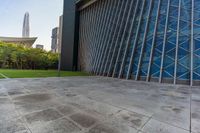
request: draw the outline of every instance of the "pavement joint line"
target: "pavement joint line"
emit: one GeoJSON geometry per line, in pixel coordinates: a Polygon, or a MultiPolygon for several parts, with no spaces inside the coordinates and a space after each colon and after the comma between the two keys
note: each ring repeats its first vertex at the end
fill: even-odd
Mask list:
{"type": "MultiPolygon", "coordinates": [[[[37,110],[35,110],[27,113],[23,113],[23,115],[21,116],[26,116],[27,115],[41,112],[47,110],[51,109],[55,110],[55,108],[51,107],[48,107],[43,109],[37,110]]],[[[59,114],[61,115],[60,112],[59,114]]],[[[57,111],[58,110],[56,110],[56,111],[57,111]]],[[[63,116],[63,115],[62,114],[62,116],[63,116]]]]}
{"type": "Polygon", "coordinates": [[[142,130],[151,119],[152,119],[153,115],[152,116],[148,118],[148,119],[144,124],[139,130],[139,131],[143,131],[142,130]]]}
{"type": "MultiPolygon", "coordinates": [[[[84,130],[85,132],[86,128],[83,127],[72,119],[68,116],[63,116],[62,119],[64,118],[71,122],[75,125],[80,129],[83,131],[84,130]]],[[[59,119],[60,119],[60,118],[59,117],[59,119]]],[[[55,120],[54,119],[54,121],[55,121],[55,120]]]]}
{"type": "Polygon", "coordinates": [[[158,119],[156,119],[152,117],[151,119],[152,119],[165,124],[170,126],[174,127],[187,131],[189,131],[189,129],[185,129],[185,128],[174,125],[171,124],[167,122],[162,121],[158,119]]]}
{"type": "MultiPolygon", "coordinates": [[[[150,118],[152,115],[148,115],[140,113],[138,113],[128,109],[126,109],[123,107],[114,105],[106,102],[100,101],[95,100],[95,99],[92,98],[90,99],[99,103],[107,104],[107,105],[115,107],[115,108],[119,108],[119,109],[123,110],[134,113],[145,116],[146,117],[150,118]]],[[[88,98],[87,95],[86,98],[88,98]]],[[[82,96],[84,96],[83,94],[82,96]]]]}
{"type": "MultiPolygon", "coordinates": [[[[8,97],[11,101],[15,109],[15,111],[19,116],[19,117],[23,118],[23,116],[20,111],[16,108],[16,105],[15,105],[12,97],[8,94],[7,95],[8,97]]],[[[27,128],[25,129],[31,132],[29,133],[33,133],[32,132],[26,120],[23,119],[23,121],[26,123],[22,124],[27,128]]]]}
{"type": "MultiPolygon", "coordinates": [[[[154,114],[150,116],[142,114],[139,115],[142,115],[148,117],[149,119],[153,119],[165,124],[169,125],[170,126],[175,127],[186,131],[190,131],[189,130],[178,126],[172,125],[166,122],[164,122],[154,118],[153,117],[154,114]]],[[[100,103],[102,103],[112,106],[123,109],[124,110],[135,113],[140,114],[136,112],[129,110],[122,108],[124,107],[119,107],[108,103],[104,102],[101,101],[100,103]]],[[[91,98],[91,99],[97,102],[98,102],[100,101],[96,101],[96,100],[91,98]]]]}
{"type": "Polygon", "coordinates": [[[10,78],[5,75],[1,73],[0,74],[0,75],[4,77],[5,79],[9,79],[10,78]]]}

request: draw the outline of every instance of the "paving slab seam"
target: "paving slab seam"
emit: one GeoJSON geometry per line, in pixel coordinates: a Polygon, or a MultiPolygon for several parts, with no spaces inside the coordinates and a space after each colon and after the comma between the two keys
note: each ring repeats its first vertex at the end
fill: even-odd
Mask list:
{"type": "MultiPolygon", "coordinates": [[[[95,125],[106,123],[111,121],[108,121],[111,119],[104,119],[100,121],[100,124],[99,122],[95,123],[96,124],[91,127],[92,130],[92,127],[95,127],[95,125]]],[[[141,131],[139,130],[134,127],[128,126],[129,125],[123,124],[126,125],[128,127],[135,129],[137,131],[141,131]]],[[[112,117],[114,116],[109,116],[112,117]]],[[[87,133],[89,132],[84,132],[87,133]]]]}
{"type": "Polygon", "coordinates": [[[156,119],[152,117],[151,119],[158,121],[167,125],[181,129],[186,131],[190,131],[189,130],[175,125],[169,124],[171,123],[164,122],[160,120],[156,119]]]}
{"type": "MultiPolygon", "coordinates": [[[[41,112],[47,110],[51,109],[56,110],[59,114],[63,116],[63,115],[54,108],[52,107],[47,107],[49,108],[45,108],[40,110],[31,111],[33,112],[23,113],[22,117],[23,116],[24,118],[24,116],[32,114],[41,112]]],[[[17,108],[16,107],[16,109],[17,109],[17,108]]]]}
{"type": "MultiPolygon", "coordinates": [[[[55,110],[61,115],[63,116],[57,119],[49,121],[51,122],[54,121],[65,118],[70,121],[74,124],[79,128],[82,130],[85,130],[87,129],[83,127],[76,122],[72,119],[68,116],[70,116],[74,115],[78,113],[82,113],[81,110],[77,109],[79,110],[74,113],[72,113],[68,115],[66,115],[60,112],[58,109],[54,108],[50,108],[50,109],[54,109],[55,110]]],[[[84,131],[84,132],[85,132],[86,131],[84,131]]]]}
{"type": "Polygon", "coordinates": [[[56,121],[64,118],[76,125],[76,126],[82,130],[85,128],[83,127],[77,123],[67,116],[64,116],[55,120],[49,121],[50,122],[56,121]]]}
{"type": "Polygon", "coordinates": [[[118,111],[114,113],[109,115],[110,116],[112,117],[113,116],[118,114],[123,111],[125,110],[122,109],[120,110],[118,110],[118,111]]]}
{"type": "Polygon", "coordinates": [[[95,124],[85,130],[84,133],[88,133],[92,128],[96,127],[99,123],[95,123],[95,124]]]}
{"type": "Polygon", "coordinates": [[[23,89],[24,89],[28,92],[30,92],[27,94],[31,94],[31,91],[30,90],[25,88],[24,85],[24,83],[22,82],[19,83],[23,85],[23,89]]]}
{"type": "Polygon", "coordinates": [[[142,130],[146,125],[152,118],[153,114],[152,116],[148,118],[148,119],[144,124],[139,130],[139,132],[142,131],[142,130]]]}
{"type": "MultiPolygon", "coordinates": [[[[139,113],[135,112],[131,110],[129,110],[123,107],[114,105],[112,104],[100,101],[98,101],[94,99],[90,98],[93,100],[100,103],[106,104],[110,106],[114,106],[113,107],[121,109],[127,111],[141,115],[142,115],[146,117],[152,117],[141,113],[139,113]]],[[[82,96],[84,96],[83,94],[82,96]]],[[[86,98],[88,98],[87,96],[86,98]]]]}
{"type": "MultiPolygon", "coordinates": [[[[186,131],[190,131],[189,130],[185,129],[184,128],[173,125],[170,124],[159,120],[158,119],[154,119],[153,117],[154,113],[152,116],[149,116],[142,114],[129,110],[126,109],[122,107],[117,106],[104,102],[101,101],[101,102],[91,98],[93,100],[97,102],[106,104],[114,107],[123,109],[123,110],[127,111],[138,114],[145,116],[149,118],[149,122],[151,118],[152,119],[153,119],[166,124],[171,126],[176,127],[180,129],[182,129],[186,131]]],[[[147,123],[146,121],[146,123],[145,126],[147,123]]],[[[82,94],[82,96],[83,96],[83,95],[82,94]]]]}
{"type": "MultiPolygon", "coordinates": [[[[81,112],[78,108],[77,110],[79,110],[74,112],[75,113],[71,113],[67,115],[60,112],[57,108],[52,108],[54,109],[60,114],[65,117],[69,117],[69,116],[74,115],[78,113],[82,113],[81,112]]],[[[66,106],[65,104],[64,106],[66,106]]],[[[71,118],[69,118],[69,119],[70,119],[71,118]]]]}
{"type": "MultiPolygon", "coordinates": [[[[83,129],[80,125],[75,122],[68,117],[66,116],[62,116],[62,117],[52,120],[46,122],[46,124],[48,124],[54,122],[55,122],[62,119],[66,119],[71,122],[75,125],[80,129],[81,129],[80,133],[82,133],[83,129]]],[[[28,124],[27,122],[28,128],[30,126],[29,122],[28,124]]],[[[30,128],[31,133],[32,133],[31,129],[30,128]]],[[[79,132],[78,131],[78,133],[79,133],[79,132]]]]}
{"type": "Polygon", "coordinates": [[[7,94],[8,97],[11,101],[14,107],[16,113],[22,118],[23,122],[26,122],[24,123],[25,125],[24,126],[26,127],[29,132],[30,130],[30,133],[32,133],[32,132],[28,125],[27,121],[23,119],[23,116],[20,111],[18,111],[13,101],[12,97],[7,94]]]}
{"type": "MultiPolygon", "coordinates": [[[[88,114],[88,113],[81,111],[83,110],[78,109],[78,111],[69,115],[65,115],[62,113],[60,113],[64,115],[64,117],[68,118],[68,120],[69,120],[76,124],[76,126],[77,126],[82,129],[84,129],[84,133],[88,133],[89,131],[90,130],[99,124],[104,124],[102,123],[108,122],[108,118],[107,120],[106,117],[101,115],[102,114],[98,114],[100,115],[104,118],[100,120],[99,119],[92,115],[89,115],[97,119],[97,122],[96,120],[95,124],[88,128],[83,127],[69,117],[78,113],[88,114]]],[[[114,117],[114,114],[108,116],[113,117],[114,117]]],[[[133,127],[130,128],[133,128],[138,131],[139,131],[139,130],[133,127]]],[[[124,110],[121,110],[116,113],[118,113],[124,110]]],[[[59,110],[58,112],[60,112],[59,110]]],[[[129,125],[128,127],[130,127],[129,125]]]]}
{"type": "Polygon", "coordinates": [[[27,93],[15,95],[10,96],[13,98],[22,97],[20,96],[25,96],[33,94],[42,94],[40,95],[44,94],[48,94],[51,95],[51,93],[43,93],[45,92],[37,93],[33,93],[29,92],[27,93]]]}
{"type": "MultiPolygon", "coordinates": [[[[127,111],[138,114],[145,116],[149,118],[153,119],[166,124],[177,128],[182,129],[186,131],[190,131],[189,130],[181,127],[176,126],[166,122],[164,122],[154,118],[153,117],[154,113],[152,116],[149,116],[139,113],[129,110],[126,109],[122,107],[117,106],[104,102],[95,100],[95,99],[90,98],[90,99],[100,103],[103,103],[114,107],[123,109],[123,110],[127,111]],[[151,118],[151,117],[152,117],[153,118],[151,118]]],[[[86,97],[88,98],[87,95],[86,97]]],[[[83,94],[82,96],[84,96],[83,94]]]]}
{"type": "MultiPolygon", "coordinates": [[[[71,115],[72,115],[83,112],[84,110],[85,114],[88,114],[87,110],[88,111],[93,111],[84,107],[83,110],[76,108],[78,111],[74,113],[70,114],[71,115]],[[86,110],[85,111],[85,109],[86,109],[86,110]]],[[[98,112],[96,112],[99,116],[104,117],[100,120],[104,120],[103,121],[107,119],[107,117],[110,117],[108,116],[112,117],[114,115],[112,114],[111,114],[107,116],[105,116],[98,112]]],[[[90,113],[90,116],[92,116],[95,118],[95,117],[92,113],[92,115],[90,113]]],[[[67,104],[72,104],[70,102],[67,104]]],[[[121,110],[120,109],[120,111],[121,111],[121,110]]]]}

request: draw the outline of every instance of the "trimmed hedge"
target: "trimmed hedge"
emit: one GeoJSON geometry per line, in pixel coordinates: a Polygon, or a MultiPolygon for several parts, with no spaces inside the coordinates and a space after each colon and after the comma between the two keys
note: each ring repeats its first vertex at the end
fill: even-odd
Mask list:
{"type": "Polygon", "coordinates": [[[58,63],[58,54],[56,53],[48,52],[44,50],[35,48],[29,48],[19,45],[14,44],[12,43],[8,43],[0,42],[0,68],[19,69],[57,69],[58,63]]]}

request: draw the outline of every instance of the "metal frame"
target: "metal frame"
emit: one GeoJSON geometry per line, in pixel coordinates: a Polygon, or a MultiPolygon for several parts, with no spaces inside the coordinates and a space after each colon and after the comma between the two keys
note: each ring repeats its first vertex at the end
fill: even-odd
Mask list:
{"type": "MultiPolygon", "coordinates": [[[[156,39],[158,30],[159,18],[160,17],[162,0],[155,1],[156,3],[152,0],[149,1],[145,0],[129,0],[125,1],[117,0],[103,0],[99,2],[101,3],[96,3],[96,5],[89,5],[85,10],[78,10],[81,12],[79,26],[80,27],[79,32],[80,35],[79,46],[78,46],[81,50],[78,56],[83,58],[84,62],[80,60],[78,61],[85,66],[87,71],[92,72],[96,74],[101,74],[109,76],[112,74],[112,77],[118,76],[118,78],[121,78],[123,74],[125,65],[128,65],[128,71],[126,75],[126,79],[129,79],[134,71],[134,76],[135,80],[139,80],[141,75],[142,65],[144,58],[144,53],[146,50],[147,45],[152,48],[148,52],[149,61],[144,64],[148,65],[147,72],[146,81],[150,81],[151,77],[151,73],[156,45],[156,39]],[[152,27],[151,36],[152,42],[147,44],[148,35],[149,31],[151,14],[152,12],[156,14],[152,27]],[[136,69],[132,70],[133,64],[135,66],[135,56],[138,45],[139,45],[137,59],[136,69]],[[140,33],[142,25],[147,26],[142,28],[142,32],[144,29],[144,34],[140,37],[140,33]],[[131,42],[133,30],[133,28],[135,37],[132,44],[131,42]],[[155,11],[153,6],[154,2],[156,4],[155,11]],[[130,60],[128,56],[127,58],[129,52],[131,55],[130,60]],[[144,13],[146,18],[144,22],[142,21],[144,18],[144,13]],[[130,63],[125,63],[128,58],[130,63]],[[138,43],[139,37],[141,38],[140,43],[138,43]],[[129,47],[134,48],[129,51],[129,47]],[[137,22],[137,26],[133,25],[137,22]]],[[[168,31],[170,28],[170,12],[172,11],[171,6],[173,6],[171,0],[165,1],[165,5],[164,22],[162,22],[162,28],[164,28],[162,31],[162,48],[159,49],[161,57],[159,55],[159,59],[160,65],[157,74],[159,73],[159,81],[160,83],[165,80],[164,75],[166,71],[165,68],[165,59],[167,55],[166,53],[167,47],[168,31]]],[[[181,32],[182,0],[177,0],[178,6],[176,3],[176,10],[178,10],[178,17],[176,13],[176,16],[178,20],[176,23],[177,25],[176,29],[173,30],[174,38],[176,37],[176,42],[173,41],[173,50],[175,50],[175,56],[171,57],[171,60],[173,57],[173,65],[174,67],[172,71],[170,71],[171,75],[170,81],[172,80],[174,85],[175,84],[179,83],[179,77],[177,73],[179,69],[179,65],[182,65],[179,59],[179,50],[183,46],[179,44],[181,37],[181,32]]],[[[191,40],[190,41],[190,49],[186,49],[190,52],[186,55],[190,57],[190,68],[187,69],[187,75],[190,71],[190,79],[186,82],[190,82],[190,86],[193,86],[194,67],[194,10],[195,1],[191,0],[191,35],[187,34],[191,40]]]]}
{"type": "Polygon", "coordinates": [[[130,9],[129,7],[128,15],[125,26],[122,37],[120,44],[120,46],[117,56],[115,64],[113,73],[112,77],[114,77],[116,72],[117,67],[119,58],[121,52],[122,46],[124,42],[125,37],[127,29],[128,29],[128,26],[131,15],[132,11],[131,13],[133,6],[134,0],[132,0],[130,4],[130,9]]]}
{"type": "Polygon", "coordinates": [[[156,36],[158,25],[158,20],[160,15],[158,14],[160,14],[161,0],[158,0],[158,4],[157,13],[155,25],[154,29],[153,38],[152,42],[151,51],[150,55],[148,68],[146,81],[148,82],[150,79],[150,75],[152,62],[154,49],[155,45],[156,36]]]}
{"type": "Polygon", "coordinates": [[[137,0],[135,10],[134,9],[134,14],[131,24],[128,37],[126,46],[125,51],[121,65],[119,73],[118,78],[121,78],[123,71],[125,63],[125,61],[127,54],[128,48],[130,45],[131,37],[132,29],[133,31],[135,21],[138,8],[139,2],[141,0],[137,0]]]}
{"type": "Polygon", "coordinates": [[[104,76],[105,74],[107,69],[109,57],[113,55],[111,55],[111,50],[114,44],[114,41],[116,33],[118,29],[118,26],[120,21],[121,13],[122,15],[124,1],[123,0],[120,8],[120,11],[117,17],[117,21],[116,26],[115,28],[113,37],[111,42],[111,46],[108,53],[108,57],[106,61],[105,67],[103,73],[104,76]]]}
{"type": "MultiPolygon", "coordinates": [[[[91,9],[92,11],[92,6],[89,6],[88,9],[89,10],[88,13],[88,21],[87,19],[88,26],[86,30],[87,30],[86,35],[87,33],[87,42],[86,43],[87,49],[91,49],[90,40],[91,36],[90,38],[91,34],[91,26],[89,24],[92,20],[92,14],[91,9]]],[[[88,60],[87,63],[87,68],[89,72],[90,70],[90,68],[91,64],[90,66],[91,60],[91,52],[86,52],[88,60]]]]}
{"type": "MultiPolygon", "coordinates": [[[[93,27],[89,26],[87,34],[88,34],[88,44],[87,42],[89,49],[92,49],[92,47],[90,43],[91,41],[91,36],[92,34],[91,33],[93,29],[93,27]]],[[[93,5],[92,5],[87,8],[89,8],[89,12],[88,15],[89,13],[89,18],[88,23],[93,23],[93,18],[92,20],[93,15],[92,11],[93,7],[93,5]]],[[[91,52],[89,52],[87,53],[89,58],[88,57],[89,61],[88,64],[90,64],[92,63],[91,62],[91,52]]],[[[89,71],[91,69],[90,66],[90,65],[89,66],[89,71]]]]}
{"type": "MultiPolygon", "coordinates": [[[[85,43],[87,39],[87,35],[86,32],[87,34],[86,29],[87,25],[86,24],[84,25],[83,30],[83,35],[84,37],[83,42],[84,50],[85,48],[86,50],[86,45],[84,45],[85,44],[87,43],[85,43]]],[[[87,11],[89,9],[85,9],[83,14],[84,22],[85,23],[86,23],[88,16],[87,11]]],[[[87,57],[86,59],[86,54],[85,50],[82,51],[84,51],[83,55],[84,61],[84,66],[86,67],[85,62],[86,64],[87,57]]],[[[85,69],[86,69],[87,68],[85,68],[85,69]]]]}
{"type": "Polygon", "coordinates": [[[144,49],[147,35],[149,24],[150,16],[152,8],[152,5],[153,1],[151,0],[150,3],[149,7],[148,14],[145,27],[145,31],[143,39],[143,41],[140,54],[139,60],[136,73],[135,80],[138,80],[140,71],[141,63],[143,56],[144,49]]]}
{"type": "Polygon", "coordinates": [[[177,31],[176,46],[175,60],[174,75],[174,82],[172,83],[176,84],[177,74],[178,59],[178,55],[179,43],[179,38],[180,26],[180,22],[181,8],[181,0],[179,0],[178,14],[178,18],[177,31]]]}
{"type": "MultiPolygon", "coordinates": [[[[104,34],[102,35],[104,35],[102,41],[103,39],[102,43],[103,47],[102,50],[99,55],[97,59],[99,61],[95,63],[95,68],[94,73],[97,74],[99,73],[98,69],[99,71],[99,65],[102,61],[101,58],[102,60],[103,53],[104,53],[107,46],[106,43],[106,39],[109,33],[108,30],[109,32],[108,28],[109,30],[111,23],[113,15],[112,17],[112,15],[114,11],[114,10],[115,9],[113,5],[113,8],[110,8],[110,10],[108,14],[109,14],[109,17],[106,24],[104,25],[108,26],[106,29],[104,34]]],[[[114,0],[114,5],[116,4],[116,0],[114,0]]]]}
{"type": "MultiPolygon", "coordinates": [[[[100,76],[103,72],[103,67],[107,57],[106,58],[106,54],[110,51],[107,50],[111,49],[108,47],[110,46],[109,42],[112,36],[112,34],[111,34],[108,32],[107,31],[105,42],[104,41],[105,44],[106,46],[104,54],[103,52],[102,55],[104,57],[100,58],[102,59],[102,63],[98,65],[98,67],[96,71],[97,72],[98,72],[100,76]],[[108,43],[107,45],[106,41],[108,41],[108,43]]],[[[117,11],[119,10],[120,6],[120,0],[118,0],[116,10],[114,13],[114,15],[112,17],[111,21],[109,25],[109,27],[113,27],[111,29],[111,31],[115,29],[115,25],[112,23],[116,21],[115,20],[118,18],[117,14],[118,16],[117,11]]]]}
{"type": "Polygon", "coordinates": [[[191,58],[190,57],[191,60],[191,65],[190,80],[190,86],[193,86],[193,60],[194,54],[193,56],[194,44],[194,0],[192,0],[192,4],[191,19],[191,49],[190,47],[191,52],[190,50],[191,58]]]}
{"type": "Polygon", "coordinates": [[[97,53],[94,58],[95,59],[94,62],[92,71],[95,73],[96,65],[100,60],[99,61],[99,56],[102,52],[103,46],[106,45],[102,43],[104,38],[105,38],[105,34],[107,26],[108,20],[108,18],[112,9],[113,8],[109,8],[112,3],[112,1],[110,0],[108,0],[109,4],[108,2],[107,7],[105,11],[105,15],[104,18],[105,16],[103,23],[102,32],[101,30],[101,35],[99,36],[102,36],[100,40],[99,40],[97,44],[98,48],[97,46],[97,52],[95,53],[97,53]]]}
{"type": "Polygon", "coordinates": [[[114,45],[114,50],[112,55],[110,64],[108,70],[107,76],[109,76],[111,73],[111,69],[113,65],[114,61],[114,57],[115,57],[118,44],[118,43],[120,40],[119,41],[120,36],[119,38],[121,32],[124,32],[123,29],[124,31],[123,26],[123,21],[126,20],[125,16],[129,2],[129,0],[126,0],[125,7],[121,21],[122,21],[120,24],[119,30],[117,35],[117,39],[114,45]]]}
{"type": "MultiPolygon", "coordinates": [[[[78,49],[82,49],[82,39],[83,41],[82,37],[83,39],[82,34],[83,27],[82,24],[83,26],[83,21],[82,21],[80,21],[79,26],[79,44],[78,49]]],[[[81,68],[79,68],[79,65],[80,67],[82,62],[80,60],[82,57],[82,51],[79,51],[78,55],[78,70],[81,70],[81,68]]],[[[82,11],[80,14],[80,19],[82,20],[83,18],[82,14],[84,13],[82,11]]]]}
{"type": "MultiPolygon", "coordinates": [[[[79,34],[79,49],[83,49],[84,48],[83,45],[84,37],[83,33],[84,29],[83,23],[85,18],[84,17],[85,13],[84,15],[84,11],[83,10],[80,14],[80,20],[83,20],[81,21],[80,22],[80,26],[78,27],[80,27],[79,31],[80,29],[79,34]]],[[[81,59],[83,58],[83,50],[81,50],[80,52],[79,50],[79,60],[78,58],[79,62],[79,64],[81,67],[83,62],[80,60],[81,59]]],[[[82,68],[79,69],[82,70],[82,68]]]]}
{"type": "MultiPolygon", "coordinates": [[[[100,40],[99,34],[100,34],[102,30],[101,26],[104,24],[102,23],[104,19],[103,20],[105,13],[105,9],[109,8],[107,7],[109,6],[106,6],[108,1],[107,0],[105,1],[100,1],[99,5],[100,4],[98,13],[97,18],[97,23],[95,26],[97,27],[96,28],[96,30],[94,30],[93,39],[95,40],[93,44],[93,41],[90,42],[89,45],[93,45],[94,47],[94,49],[89,49],[90,53],[92,53],[91,55],[91,59],[90,68],[91,66],[90,72],[92,72],[93,66],[93,60],[95,60],[95,57],[94,59],[98,45],[97,46],[98,42],[99,38],[100,40]],[[98,24],[100,25],[98,26],[96,26],[97,25],[98,24]]],[[[92,19],[94,19],[93,17],[92,19]]]]}
{"type": "Polygon", "coordinates": [[[110,0],[103,1],[105,2],[105,8],[102,12],[101,14],[102,14],[101,22],[100,25],[97,26],[100,28],[99,34],[98,32],[97,37],[95,40],[95,45],[96,43],[95,50],[92,52],[94,52],[93,59],[94,62],[93,63],[91,66],[92,66],[92,70],[90,70],[94,73],[93,69],[94,71],[94,65],[97,59],[97,56],[99,53],[101,45],[100,47],[99,43],[100,43],[102,39],[102,35],[104,31],[105,25],[104,23],[106,22],[107,16],[108,15],[107,12],[110,8],[109,9],[109,4],[107,3],[110,3],[110,0]]]}
{"type": "Polygon", "coordinates": [[[131,57],[130,60],[127,74],[126,79],[129,79],[131,73],[131,69],[133,64],[133,57],[135,53],[136,44],[138,40],[138,36],[141,25],[142,15],[143,17],[144,8],[146,0],[143,0],[142,8],[140,14],[138,26],[136,32],[136,36],[134,40],[133,47],[133,49],[131,53],[131,57]]]}
{"type": "Polygon", "coordinates": [[[159,83],[163,82],[162,81],[163,66],[164,62],[165,48],[166,42],[167,36],[166,38],[168,26],[169,13],[171,0],[168,0],[167,15],[166,16],[165,29],[164,34],[163,47],[162,54],[161,65],[160,70],[159,83]]]}

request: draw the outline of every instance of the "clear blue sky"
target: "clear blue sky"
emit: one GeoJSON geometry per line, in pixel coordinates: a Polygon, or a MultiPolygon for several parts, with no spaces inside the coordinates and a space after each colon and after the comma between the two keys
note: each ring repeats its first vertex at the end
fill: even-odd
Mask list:
{"type": "Polygon", "coordinates": [[[22,35],[22,31],[23,19],[25,12],[29,11],[30,17],[30,24],[31,28],[30,32],[31,36],[38,37],[38,41],[34,44],[43,44],[45,47],[45,49],[50,50],[51,42],[51,29],[59,25],[59,16],[62,15],[63,9],[63,0],[0,0],[0,36],[14,36],[21,37],[22,35]]]}

